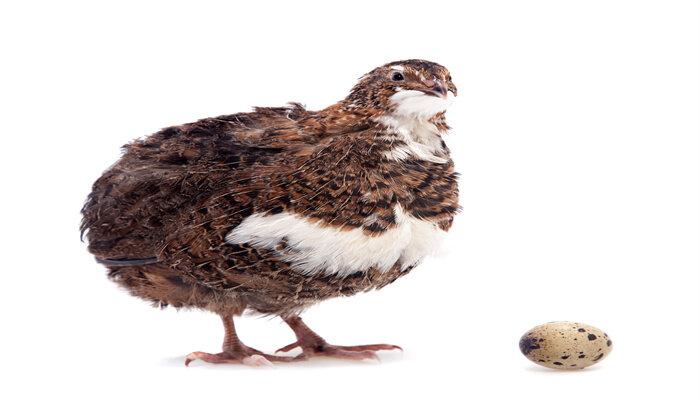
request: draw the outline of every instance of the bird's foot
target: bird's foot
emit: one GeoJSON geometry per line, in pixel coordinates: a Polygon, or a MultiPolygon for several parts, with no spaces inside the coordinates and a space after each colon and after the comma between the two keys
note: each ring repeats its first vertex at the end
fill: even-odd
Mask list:
{"type": "Polygon", "coordinates": [[[248,355],[227,351],[214,354],[202,352],[193,352],[187,355],[184,365],[188,366],[193,360],[201,360],[210,363],[238,363],[250,366],[274,366],[266,356],[259,354],[252,354],[248,355]]]}
{"type": "Polygon", "coordinates": [[[397,349],[403,351],[402,347],[388,344],[379,344],[352,346],[341,346],[331,345],[305,325],[301,319],[295,315],[282,317],[294,332],[298,341],[277,350],[276,353],[289,351],[297,347],[301,347],[302,353],[292,359],[301,360],[316,356],[323,356],[335,358],[360,360],[367,359],[372,359],[379,360],[376,352],[382,350],[393,350],[397,349]]]}
{"type": "Polygon", "coordinates": [[[275,353],[283,352],[287,352],[297,347],[302,348],[302,353],[293,359],[306,359],[315,356],[322,356],[334,358],[359,360],[368,359],[373,359],[379,361],[379,357],[376,354],[377,351],[386,350],[404,350],[400,347],[395,345],[385,344],[360,345],[356,346],[343,346],[331,345],[321,338],[301,343],[298,341],[277,350],[275,353]]]}
{"type": "Polygon", "coordinates": [[[223,347],[223,352],[214,354],[203,352],[193,352],[187,355],[184,365],[188,366],[193,360],[200,360],[211,363],[238,363],[251,366],[273,366],[272,362],[279,361],[279,362],[294,361],[295,359],[291,357],[283,357],[266,354],[253,348],[247,346],[240,341],[236,333],[232,317],[230,316],[222,316],[225,332],[223,347]]]}
{"type": "Polygon", "coordinates": [[[272,362],[285,362],[294,361],[294,358],[269,355],[250,347],[241,344],[231,348],[227,349],[219,353],[214,354],[203,352],[193,352],[187,355],[184,365],[188,366],[193,360],[200,360],[211,363],[238,363],[250,366],[264,366],[273,367],[272,362]]]}

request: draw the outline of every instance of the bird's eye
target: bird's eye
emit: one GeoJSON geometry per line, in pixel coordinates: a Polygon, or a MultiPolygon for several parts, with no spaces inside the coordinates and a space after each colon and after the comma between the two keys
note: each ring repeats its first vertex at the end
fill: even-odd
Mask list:
{"type": "Polygon", "coordinates": [[[451,76],[448,76],[447,82],[448,80],[448,82],[452,82],[451,76]]]}
{"type": "Polygon", "coordinates": [[[404,76],[401,72],[397,71],[396,71],[391,74],[391,79],[394,81],[403,81],[405,80],[404,76]]]}

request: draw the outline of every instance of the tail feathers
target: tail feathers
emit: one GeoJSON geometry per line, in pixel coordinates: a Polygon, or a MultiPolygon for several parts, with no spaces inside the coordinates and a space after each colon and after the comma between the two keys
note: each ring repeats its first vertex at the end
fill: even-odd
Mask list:
{"type": "Polygon", "coordinates": [[[128,266],[143,265],[150,264],[158,262],[158,259],[156,257],[140,259],[106,259],[98,257],[95,257],[98,262],[107,266],[122,267],[128,266]]]}

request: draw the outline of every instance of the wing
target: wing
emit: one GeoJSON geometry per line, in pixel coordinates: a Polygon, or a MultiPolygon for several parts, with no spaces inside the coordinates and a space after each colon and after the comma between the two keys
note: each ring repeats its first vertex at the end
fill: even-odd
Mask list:
{"type": "Polygon", "coordinates": [[[99,258],[116,262],[128,262],[135,259],[149,260],[156,257],[166,238],[176,231],[183,217],[237,181],[243,188],[253,175],[260,173],[290,148],[313,146],[319,141],[316,136],[302,133],[298,124],[314,116],[296,103],[289,107],[271,108],[258,108],[252,113],[244,113],[205,119],[189,124],[167,128],[153,135],[125,146],[123,156],[95,182],[82,210],[83,218],[80,228],[89,241],[89,250],[99,258]]]}

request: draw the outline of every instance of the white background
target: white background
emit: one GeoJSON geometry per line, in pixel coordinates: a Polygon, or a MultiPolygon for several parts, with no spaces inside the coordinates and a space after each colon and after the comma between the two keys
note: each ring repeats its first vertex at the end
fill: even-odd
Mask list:
{"type": "MultiPolygon", "coordinates": [[[[700,393],[700,7],[696,1],[616,1],[344,2],[245,4],[204,1],[19,1],[3,1],[0,11],[1,214],[0,393],[1,399],[70,398],[331,398],[613,399],[622,398],[698,399],[700,393]],[[412,273],[379,292],[325,302],[305,312],[306,323],[334,344],[386,342],[402,345],[406,352],[381,353],[382,363],[319,359],[272,369],[182,362],[189,351],[219,351],[223,330],[217,316],[199,311],[156,310],[116,288],[78,240],[79,211],[93,181],[118,157],[121,144],[171,125],[295,100],[317,110],[343,98],[360,75],[383,63],[406,58],[425,58],[448,66],[460,91],[447,116],[454,131],[447,137],[460,173],[463,211],[455,223],[444,257],[430,259],[412,273]],[[575,320],[603,328],[616,343],[612,354],[600,364],[579,372],[552,372],[529,362],[518,352],[518,337],[532,326],[555,320],[575,320]]],[[[240,335],[247,344],[270,352],[294,339],[280,319],[246,317],[236,320],[240,335]]]]}

